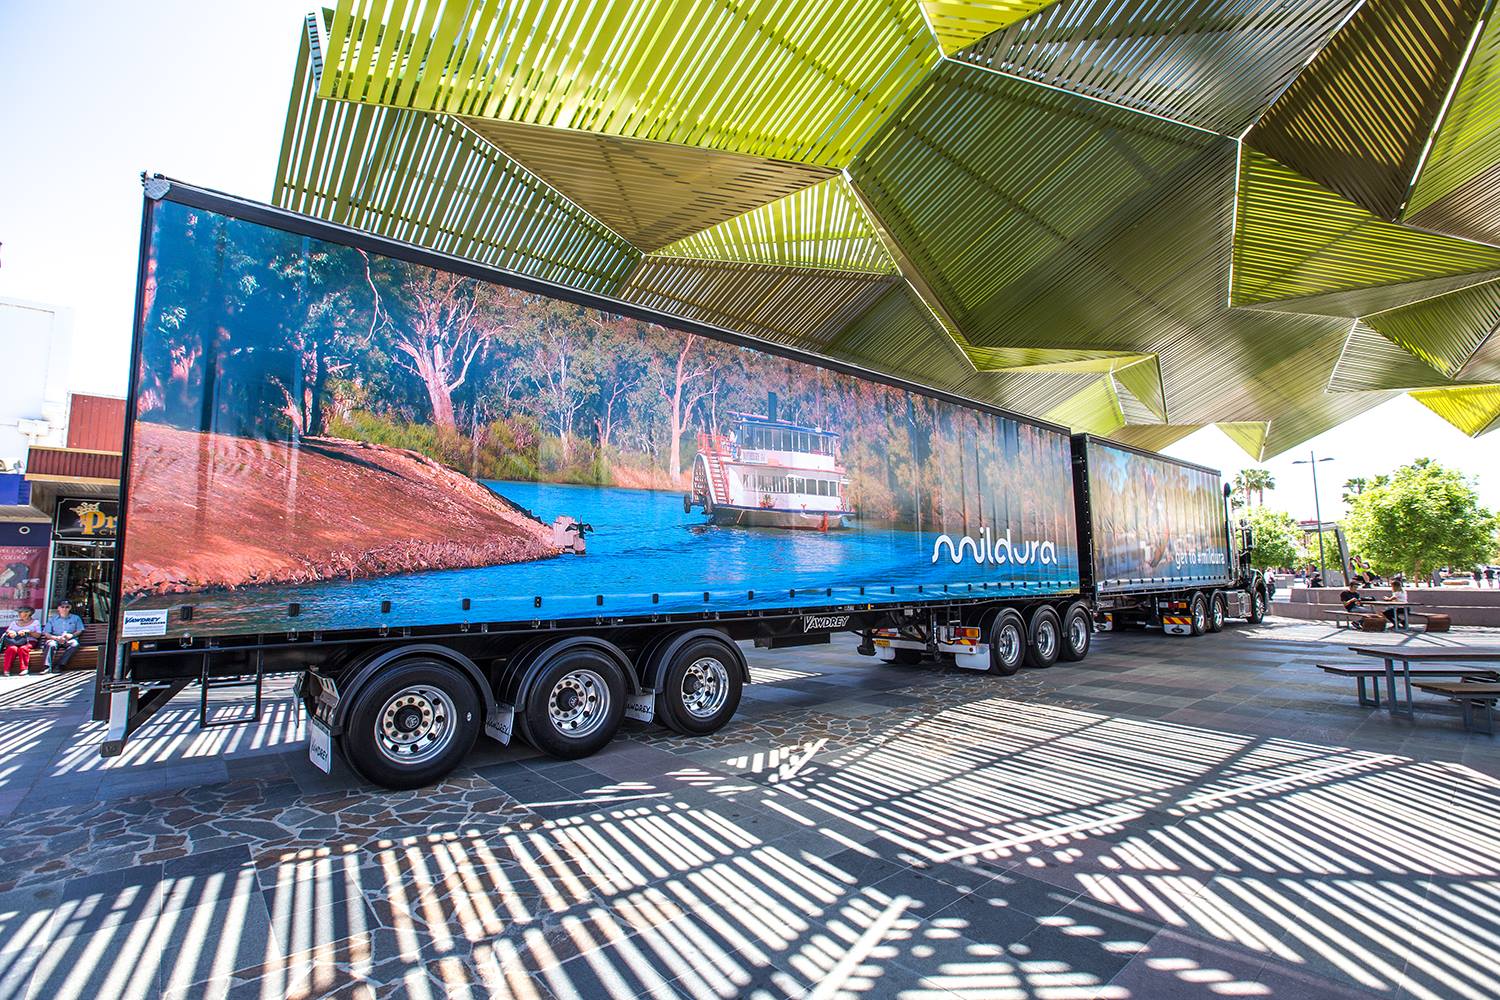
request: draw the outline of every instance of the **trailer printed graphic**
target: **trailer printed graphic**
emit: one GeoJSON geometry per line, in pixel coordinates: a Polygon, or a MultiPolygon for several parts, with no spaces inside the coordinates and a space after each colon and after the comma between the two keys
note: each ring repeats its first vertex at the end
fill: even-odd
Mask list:
{"type": "Polygon", "coordinates": [[[1152,455],[1151,483],[1121,486],[1112,517],[1097,523],[1089,506],[1092,442],[1048,424],[700,324],[468,263],[155,177],[147,185],[110,644],[95,705],[110,727],[100,752],[117,755],[133,731],[190,683],[201,685],[200,722],[207,726],[210,687],[259,685],[267,675],[291,672],[309,717],[310,758],[326,770],[339,755],[374,783],[409,789],[451,772],[481,733],[506,743],[516,734],[550,756],[581,757],[607,744],[624,718],[658,722],[686,735],[713,733],[734,715],[748,670],[739,641],[774,647],[825,643],[838,630],[860,634],[859,653],[896,662],[938,661],[1000,675],[1087,656],[1097,619],[1208,631],[1230,614],[1263,615],[1265,589],[1244,566],[1230,570],[1227,522],[1207,517],[1214,474],[1152,455]],[[1121,555],[1161,578],[1117,588],[1121,555]],[[1145,521],[1128,524],[1119,511],[1144,501],[1145,521]]]}
{"type": "Polygon", "coordinates": [[[567,300],[305,236],[168,200],[154,207],[132,429],[131,506],[122,577],[128,611],[167,611],[166,635],[211,636],[294,626],[307,630],[552,617],[582,617],[827,603],[832,596],[889,604],[928,586],[1067,593],[1079,587],[1072,501],[1065,487],[1022,497],[1015,484],[1061,479],[1070,461],[1068,436],[1058,431],[567,300]],[[982,558],[935,562],[926,555],[952,537],[978,539],[982,558]],[[806,529],[828,538],[795,538],[786,529],[806,529]]]}

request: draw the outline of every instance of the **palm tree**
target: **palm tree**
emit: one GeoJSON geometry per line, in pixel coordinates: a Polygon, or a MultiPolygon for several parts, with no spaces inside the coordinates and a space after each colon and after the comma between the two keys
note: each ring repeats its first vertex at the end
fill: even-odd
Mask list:
{"type": "Polygon", "coordinates": [[[1233,481],[1233,491],[1248,500],[1253,493],[1257,505],[1264,505],[1264,491],[1275,488],[1275,480],[1268,470],[1261,468],[1241,470],[1235,477],[1233,481]]]}
{"type": "Polygon", "coordinates": [[[1368,480],[1364,477],[1354,477],[1345,481],[1343,488],[1342,498],[1345,503],[1351,502],[1353,498],[1363,493],[1370,484],[1368,480]]]}

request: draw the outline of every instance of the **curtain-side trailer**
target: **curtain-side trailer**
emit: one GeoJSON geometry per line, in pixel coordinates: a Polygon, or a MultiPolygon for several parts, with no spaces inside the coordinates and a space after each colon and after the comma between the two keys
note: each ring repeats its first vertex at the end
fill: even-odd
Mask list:
{"type": "MultiPolygon", "coordinates": [[[[608,743],[623,719],[653,720],[685,734],[712,733],[733,717],[748,670],[737,640],[774,648],[827,641],[832,632],[859,632],[862,653],[896,661],[931,655],[998,674],[1086,655],[1092,630],[1078,544],[1071,439],[1066,429],[611,298],[489,267],[154,176],[147,178],[109,655],[99,671],[95,715],[111,724],[102,752],[113,755],[154,712],[190,684],[202,685],[200,723],[209,724],[209,690],[261,681],[290,673],[309,716],[309,757],[326,770],[338,750],[365,778],[394,788],[426,785],[455,768],[481,733],[507,743],[515,732],[552,756],[581,757],[608,743]]],[[[625,274],[549,271],[539,243],[531,268],[609,292],[625,274]]]]}
{"type": "Polygon", "coordinates": [[[1219,471],[1086,435],[1074,437],[1075,491],[1084,592],[1092,599],[1099,625],[1105,629],[1152,624],[1173,635],[1200,635],[1221,630],[1228,616],[1259,623],[1267,611],[1267,595],[1263,577],[1249,565],[1250,529],[1232,527],[1227,508],[1228,494],[1219,471]]]}

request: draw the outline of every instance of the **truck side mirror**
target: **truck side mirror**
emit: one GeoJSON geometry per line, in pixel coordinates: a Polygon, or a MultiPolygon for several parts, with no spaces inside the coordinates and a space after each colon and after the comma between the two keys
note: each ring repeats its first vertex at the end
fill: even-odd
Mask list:
{"type": "Polygon", "coordinates": [[[1254,548],[1254,532],[1251,527],[1246,526],[1241,529],[1242,535],[1242,547],[1246,552],[1254,548]]]}

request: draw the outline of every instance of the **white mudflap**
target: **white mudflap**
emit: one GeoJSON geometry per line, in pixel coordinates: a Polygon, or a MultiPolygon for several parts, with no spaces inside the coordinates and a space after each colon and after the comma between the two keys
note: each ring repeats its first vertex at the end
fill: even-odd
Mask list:
{"type": "Polygon", "coordinates": [[[308,755],[311,762],[325,773],[331,773],[332,751],[331,731],[326,725],[315,718],[308,717],[308,755]]]}
{"type": "Polygon", "coordinates": [[[987,671],[990,667],[990,650],[988,644],[977,644],[972,647],[953,649],[954,660],[955,666],[964,669],[980,671],[987,671]]]}
{"type": "Polygon", "coordinates": [[[485,734],[503,745],[508,745],[513,736],[514,718],[514,707],[508,704],[501,703],[496,705],[496,711],[485,720],[485,734]]]}
{"type": "Polygon", "coordinates": [[[654,698],[655,692],[650,691],[628,697],[624,714],[626,718],[642,722],[651,722],[654,717],[654,698]]]}

